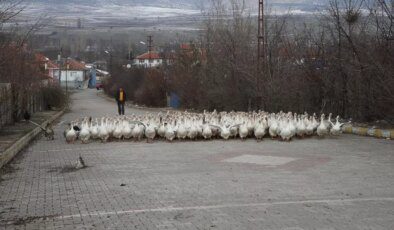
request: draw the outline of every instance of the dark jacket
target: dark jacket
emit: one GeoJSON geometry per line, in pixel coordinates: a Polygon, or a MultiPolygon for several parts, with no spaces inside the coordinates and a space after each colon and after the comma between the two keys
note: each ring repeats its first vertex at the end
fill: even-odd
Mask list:
{"type": "Polygon", "coordinates": [[[122,101],[120,101],[120,90],[117,90],[116,97],[115,98],[117,102],[121,102],[124,103],[127,99],[125,91],[123,89],[123,94],[124,100],[122,101]]]}

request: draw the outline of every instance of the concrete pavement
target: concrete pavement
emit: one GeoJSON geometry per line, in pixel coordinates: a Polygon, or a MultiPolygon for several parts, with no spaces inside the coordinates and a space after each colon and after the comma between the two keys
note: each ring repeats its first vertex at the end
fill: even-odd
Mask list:
{"type": "MultiPolygon", "coordinates": [[[[48,141],[43,138],[33,143],[16,159],[9,166],[8,174],[3,175],[0,184],[0,229],[218,229],[394,229],[394,145],[392,141],[351,135],[343,135],[337,138],[295,140],[287,143],[265,139],[261,142],[250,140],[183,142],[168,143],[122,142],[79,144],[67,145],[62,136],[64,126],[58,125],[56,129],[56,141],[48,141]],[[72,165],[81,154],[89,167],[79,170],[73,170],[72,165]]],[[[67,121],[88,115],[99,116],[116,114],[116,104],[96,96],[96,90],[86,90],[73,95],[72,111],[64,115],[62,120],[67,121]]],[[[145,112],[128,108],[126,114],[145,112]]]]}

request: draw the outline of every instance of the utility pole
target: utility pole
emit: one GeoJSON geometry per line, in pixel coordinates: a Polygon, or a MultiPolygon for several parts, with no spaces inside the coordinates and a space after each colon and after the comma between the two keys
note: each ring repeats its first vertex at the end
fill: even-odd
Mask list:
{"type": "MultiPolygon", "coordinates": [[[[257,63],[256,86],[256,91],[257,91],[255,96],[256,102],[255,100],[256,105],[260,105],[258,107],[262,108],[266,107],[264,105],[262,87],[263,80],[265,68],[266,68],[266,52],[265,31],[264,10],[264,0],[259,0],[258,24],[258,34],[257,63]]],[[[251,109],[251,101],[249,101],[249,109],[251,109]]]]}
{"type": "Polygon", "coordinates": [[[151,65],[152,53],[151,55],[153,48],[153,39],[152,37],[154,36],[150,35],[149,35],[147,40],[148,46],[149,62],[149,64],[150,68],[152,64],[151,65]]]}
{"type": "Polygon", "coordinates": [[[265,65],[266,58],[265,45],[265,33],[264,14],[264,0],[259,0],[259,4],[258,23],[258,57],[257,55],[258,61],[258,68],[260,71],[262,66],[263,68],[265,65]]]}
{"type": "Polygon", "coordinates": [[[68,59],[66,59],[66,94],[68,97],[68,75],[69,63],[68,59]]]}
{"type": "Polygon", "coordinates": [[[153,36],[151,35],[150,34],[147,38],[147,42],[148,46],[147,45],[148,49],[148,53],[150,54],[153,50],[153,36]]]}
{"type": "Polygon", "coordinates": [[[113,69],[113,59],[112,52],[109,53],[110,58],[109,69],[110,75],[114,74],[112,73],[113,69]]]}
{"type": "Polygon", "coordinates": [[[62,60],[61,56],[62,52],[60,51],[57,58],[57,63],[59,68],[58,73],[58,77],[59,85],[61,88],[61,74],[62,60]]]}

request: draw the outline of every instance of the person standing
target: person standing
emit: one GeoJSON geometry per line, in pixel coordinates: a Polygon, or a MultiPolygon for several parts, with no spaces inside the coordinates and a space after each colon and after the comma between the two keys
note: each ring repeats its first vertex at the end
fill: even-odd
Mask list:
{"type": "Polygon", "coordinates": [[[126,94],[122,87],[120,87],[117,92],[116,96],[116,100],[118,105],[118,111],[119,115],[124,115],[125,113],[125,109],[124,107],[126,99],[126,94]]]}

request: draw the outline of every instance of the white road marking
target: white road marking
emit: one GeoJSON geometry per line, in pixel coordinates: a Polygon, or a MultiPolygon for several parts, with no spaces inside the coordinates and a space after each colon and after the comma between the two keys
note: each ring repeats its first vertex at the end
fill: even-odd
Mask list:
{"type": "Polygon", "coordinates": [[[78,217],[93,216],[118,215],[123,214],[133,214],[155,212],[173,212],[177,211],[198,210],[207,210],[214,209],[231,208],[254,207],[271,206],[280,205],[303,204],[319,204],[324,203],[332,205],[342,205],[349,204],[355,202],[370,202],[368,201],[377,202],[394,202],[394,197],[373,197],[371,198],[360,198],[338,199],[332,199],[310,200],[286,201],[278,201],[257,203],[235,204],[210,205],[202,206],[171,207],[173,206],[158,208],[138,209],[122,211],[116,211],[106,212],[100,211],[92,213],[84,213],[55,217],[58,219],[66,219],[78,217]]]}

